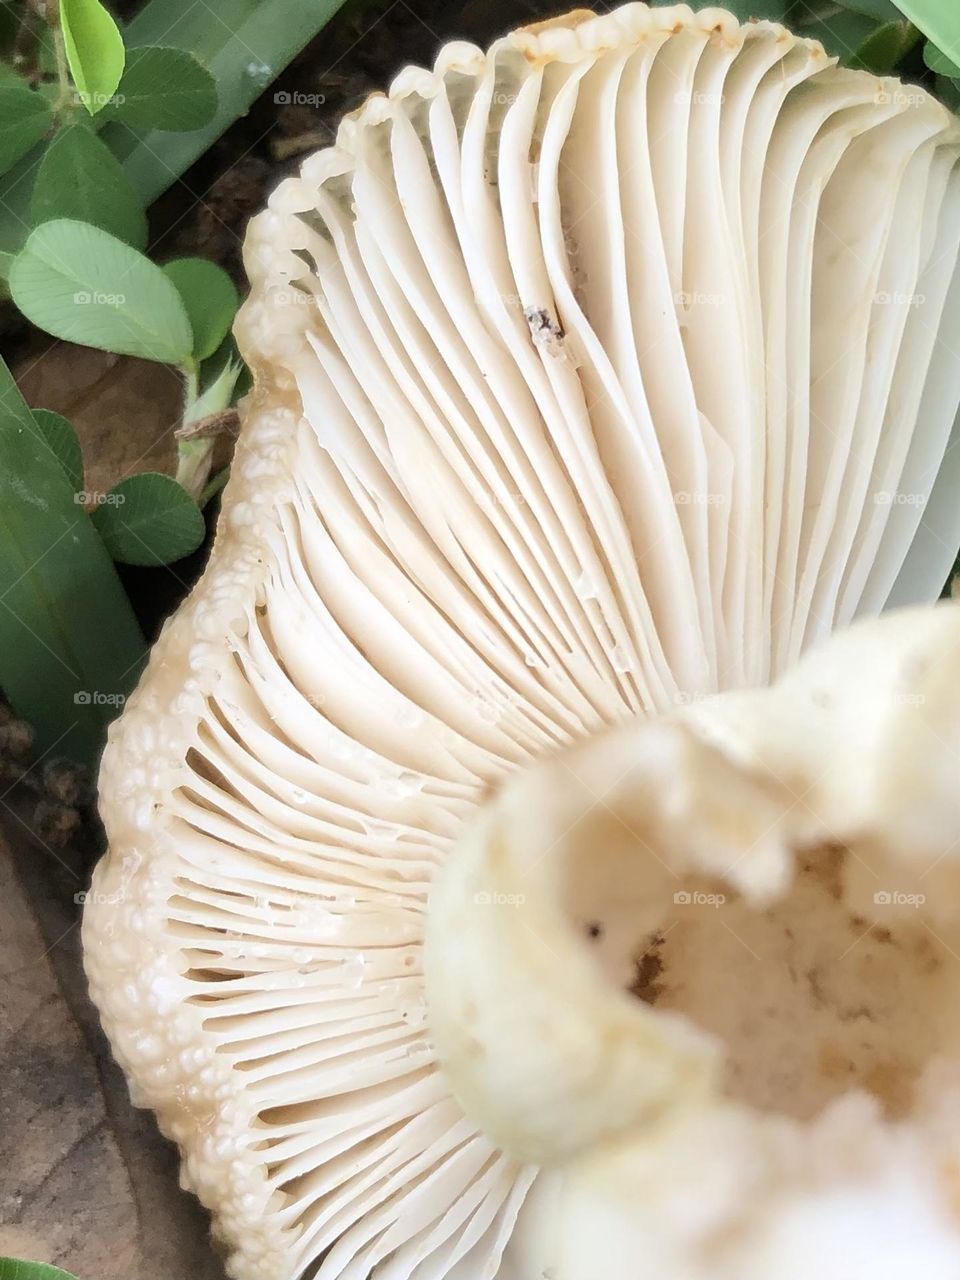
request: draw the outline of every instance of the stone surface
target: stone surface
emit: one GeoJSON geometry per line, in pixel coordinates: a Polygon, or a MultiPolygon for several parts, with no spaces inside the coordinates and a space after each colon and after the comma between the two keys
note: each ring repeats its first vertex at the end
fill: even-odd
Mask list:
{"type": "Polygon", "coordinates": [[[45,848],[26,836],[4,801],[4,820],[13,819],[9,842],[0,835],[0,1254],[53,1263],[89,1280],[223,1280],[223,1269],[208,1242],[206,1219],[196,1202],[177,1188],[176,1151],[158,1135],[151,1116],[131,1108],[123,1076],[112,1061],[89,1002],[80,965],[78,893],[85,887],[83,874],[70,857],[45,848]]]}

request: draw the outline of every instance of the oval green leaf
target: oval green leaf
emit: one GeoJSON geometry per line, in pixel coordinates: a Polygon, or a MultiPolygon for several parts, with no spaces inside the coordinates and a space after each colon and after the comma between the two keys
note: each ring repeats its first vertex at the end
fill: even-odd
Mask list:
{"type": "Polygon", "coordinates": [[[90,114],[95,115],[110,102],[117,89],[124,68],[125,54],[122,38],[115,22],[99,0],[60,0],[60,20],[69,68],[80,99],[90,114]]]}
{"type": "Polygon", "coordinates": [[[901,60],[921,38],[921,33],[907,20],[886,23],[879,27],[858,47],[854,58],[848,64],[858,69],[864,69],[878,75],[886,75],[892,73],[901,60]]]}
{"type": "Polygon", "coordinates": [[[55,136],[46,150],[40,165],[31,199],[31,221],[35,226],[52,219],[67,218],[94,224],[136,248],[143,248],[147,240],[147,219],[122,166],[102,140],[86,125],[78,123],[65,126],[55,136]]]}
{"type": "Polygon", "coordinates": [[[15,86],[0,88],[0,172],[6,172],[24,156],[44,135],[53,122],[53,113],[50,105],[42,95],[28,88],[15,86]]]}
{"type": "Polygon", "coordinates": [[[202,361],[215,352],[229,331],[239,304],[239,297],[233,282],[224,270],[207,259],[193,257],[172,260],[163,266],[163,270],[179,292],[191,324],[193,335],[193,355],[196,361],[202,361]]]}
{"type": "Polygon", "coordinates": [[[82,490],[84,474],[82,450],[75,430],[69,420],[54,411],[35,408],[32,412],[41,436],[62,467],[75,492],[82,490]]]}
{"type": "Polygon", "coordinates": [[[0,1280],[77,1280],[72,1275],[58,1268],[45,1264],[24,1261],[8,1258],[0,1258],[0,1280]]]}
{"type": "Polygon", "coordinates": [[[209,124],[217,110],[217,89],[213,77],[194,55],[184,50],[163,46],[148,46],[127,50],[125,69],[116,93],[115,104],[110,110],[110,119],[116,118],[133,127],[179,132],[191,131],[209,124]]]}
{"type": "MultiPolygon", "coordinates": [[[[953,79],[960,78],[960,65],[929,40],[924,45],[923,55],[926,65],[937,74],[953,79]]],[[[960,60],[960,49],[956,57],[960,60]]]]}
{"type": "Polygon", "coordinates": [[[205,535],[205,525],[199,506],[171,476],[154,472],[145,472],[128,478],[115,486],[95,510],[93,520],[110,555],[117,561],[144,566],[156,566],[171,563],[197,549],[205,535]]]}
{"type": "Polygon", "coordinates": [[[193,339],[190,323],[177,289],[158,266],[117,238],[90,224],[69,220],[53,220],[33,230],[11,268],[8,286],[16,306],[38,327],[55,336],[84,345],[179,365],[191,359],[193,339]]]}

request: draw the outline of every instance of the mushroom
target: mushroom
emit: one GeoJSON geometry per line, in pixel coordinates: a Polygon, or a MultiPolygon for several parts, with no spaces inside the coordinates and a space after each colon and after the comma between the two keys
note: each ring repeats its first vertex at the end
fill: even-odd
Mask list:
{"type": "MultiPolygon", "coordinates": [[[[821,47],[766,21],[740,26],[726,11],[629,5],[599,17],[583,12],[509,34],[486,53],[461,42],[444,47],[432,72],[411,67],[341,124],[336,143],[279,186],[246,237],[251,291],[237,334],[255,376],[211,559],[199,585],[166,627],[104,753],[100,802],[110,845],[85,903],[84,946],[92,993],[133,1094],[182,1150],[182,1178],[211,1210],[236,1279],[542,1280],[561,1203],[572,1242],[558,1280],[586,1280],[583,1250],[609,1227],[634,1241],[609,1170],[629,1160],[623,1196],[665,1178],[650,1232],[693,1212],[682,1174],[692,1162],[717,1189],[701,1230],[748,1212],[741,1188],[697,1144],[734,1149],[745,1179],[772,1176],[763,1251],[803,1230],[818,1170],[856,1129],[932,1213],[907,1169],[919,1139],[853,1107],[811,1139],[806,1115],[758,1124],[754,1089],[775,1112],[782,1104],[744,1003],[713,995],[745,980],[780,999],[776,981],[746,973],[720,922],[715,964],[691,941],[688,974],[705,984],[693,1007],[655,1008],[657,911],[647,883],[626,878],[616,931],[601,918],[629,861],[613,825],[609,853],[545,865],[528,907],[540,913],[562,885],[583,895],[579,935],[541,984],[508,903],[477,904],[461,942],[443,923],[457,868],[489,852],[470,820],[514,771],[584,741],[588,771],[636,739],[664,791],[652,811],[694,843],[681,853],[761,920],[783,898],[795,934],[803,914],[797,824],[776,784],[736,756],[756,742],[760,769],[792,756],[774,726],[708,716],[712,695],[775,683],[816,643],[863,615],[936,598],[960,539],[959,450],[949,448],[960,396],[960,364],[949,342],[960,318],[960,126],[924,91],[834,66],[821,47]],[[504,918],[516,965],[487,956],[504,1009],[543,1010],[566,1038],[540,1040],[521,1018],[517,1040],[560,1109],[538,1107],[529,1073],[473,1079],[460,1055],[490,1007],[467,1008],[466,990],[504,918]],[[631,1040],[619,1074],[592,1098],[578,1093],[577,1057],[603,1074],[606,1048],[578,1042],[591,1017],[557,1021],[558,977],[569,973],[579,1000],[600,981],[576,950],[593,942],[631,1040]],[[724,1031],[743,1079],[739,1105],[717,1103],[724,1031]],[[615,988],[640,929],[649,933],[630,1000],[615,988]],[[425,927],[433,930],[430,1001],[423,972],[425,927]],[[490,1098],[497,1079],[517,1087],[516,1098],[490,1098]],[[427,893],[453,848],[451,879],[427,893]]],[[[553,777],[562,794],[543,797],[545,823],[564,806],[564,775],[546,769],[494,800],[490,816],[553,777]]],[[[785,706],[788,682],[730,706],[785,706]]],[[[833,1068],[839,1089],[847,1083],[843,1039],[833,1068]]],[[[817,1112],[817,1088],[802,1086],[803,1107],[817,1112]]],[[[848,750],[875,748],[864,728],[848,750]]]]}

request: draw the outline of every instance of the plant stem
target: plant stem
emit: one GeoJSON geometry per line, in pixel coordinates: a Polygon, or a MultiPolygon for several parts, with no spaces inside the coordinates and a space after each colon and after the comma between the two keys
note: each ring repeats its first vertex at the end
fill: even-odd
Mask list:
{"type": "MultiPolygon", "coordinates": [[[[209,438],[180,441],[178,448],[178,464],[175,479],[195,501],[199,500],[209,477],[214,440],[209,438]]],[[[199,369],[196,361],[192,360],[182,366],[181,370],[184,380],[184,404],[182,420],[185,425],[196,415],[199,398],[199,369]]]]}
{"type": "Polygon", "coordinates": [[[59,88],[59,92],[55,107],[57,117],[61,116],[71,103],[73,92],[73,85],[70,77],[65,42],[59,16],[59,7],[55,0],[51,0],[47,5],[47,20],[52,32],[59,88]]]}

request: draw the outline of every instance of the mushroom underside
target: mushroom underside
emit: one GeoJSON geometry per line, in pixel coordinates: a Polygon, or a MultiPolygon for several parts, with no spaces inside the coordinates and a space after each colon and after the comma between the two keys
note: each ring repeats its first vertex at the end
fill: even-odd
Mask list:
{"type": "MultiPolygon", "coordinates": [[[[465,1112],[428,1033],[423,954],[437,876],[488,797],[516,770],[613,725],[668,715],[697,696],[772,681],[833,630],[894,604],[937,597],[960,539],[956,435],[960,363],[941,335],[960,318],[960,127],[936,101],[895,81],[832,67],[822,48],[764,21],[743,26],[723,11],[629,5],[604,16],[578,14],[503,38],[488,53],[459,43],[442,50],[434,72],[411,67],[342,124],[336,145],[309,159],[251,226],[244,253],[253,289],[238,321],[238,341],[255,374],[210,565],[192,597],[166,627],[104,753],[100,801],[110,844],[85,907],[84,944],[91,991],[133,1091],[182,1149],[184,1179],[212,1210],[237,1280],[472,1280],[497,1273],[538,1170],[465,1112]]],[[[829,891],[852,861],[838,848],[796,845],[813,868],[765,886],[696,884],[646,865],[635,916],[592,875],[596,904],[572,904],[564,930],[611,965],[611,991],[657,1018],[643,1032],[671,1066],[642,1072],[654,1108],[677,1080],[700,1097],[714,1031],[730,1044],[729,1088],[755,1105],[807,1117],[830,1095],[829,1068],[879,1086],[897,1029],[913,1038],[909,1070],[883,1088],[894,1111],[926,1054],[920,1009],[949,997],[946,972],[921,993],[920,911],[855,936],[852,917],[874,922],[857,897],[829,891]],[[793,1091],[789,1045],[816,1069],[793,1091]],[[780,1010],[782,1004],[816,1029],[808,1047],[780,1010]],[[722,909],[674,893],[725,892],[722,909]]]]}

